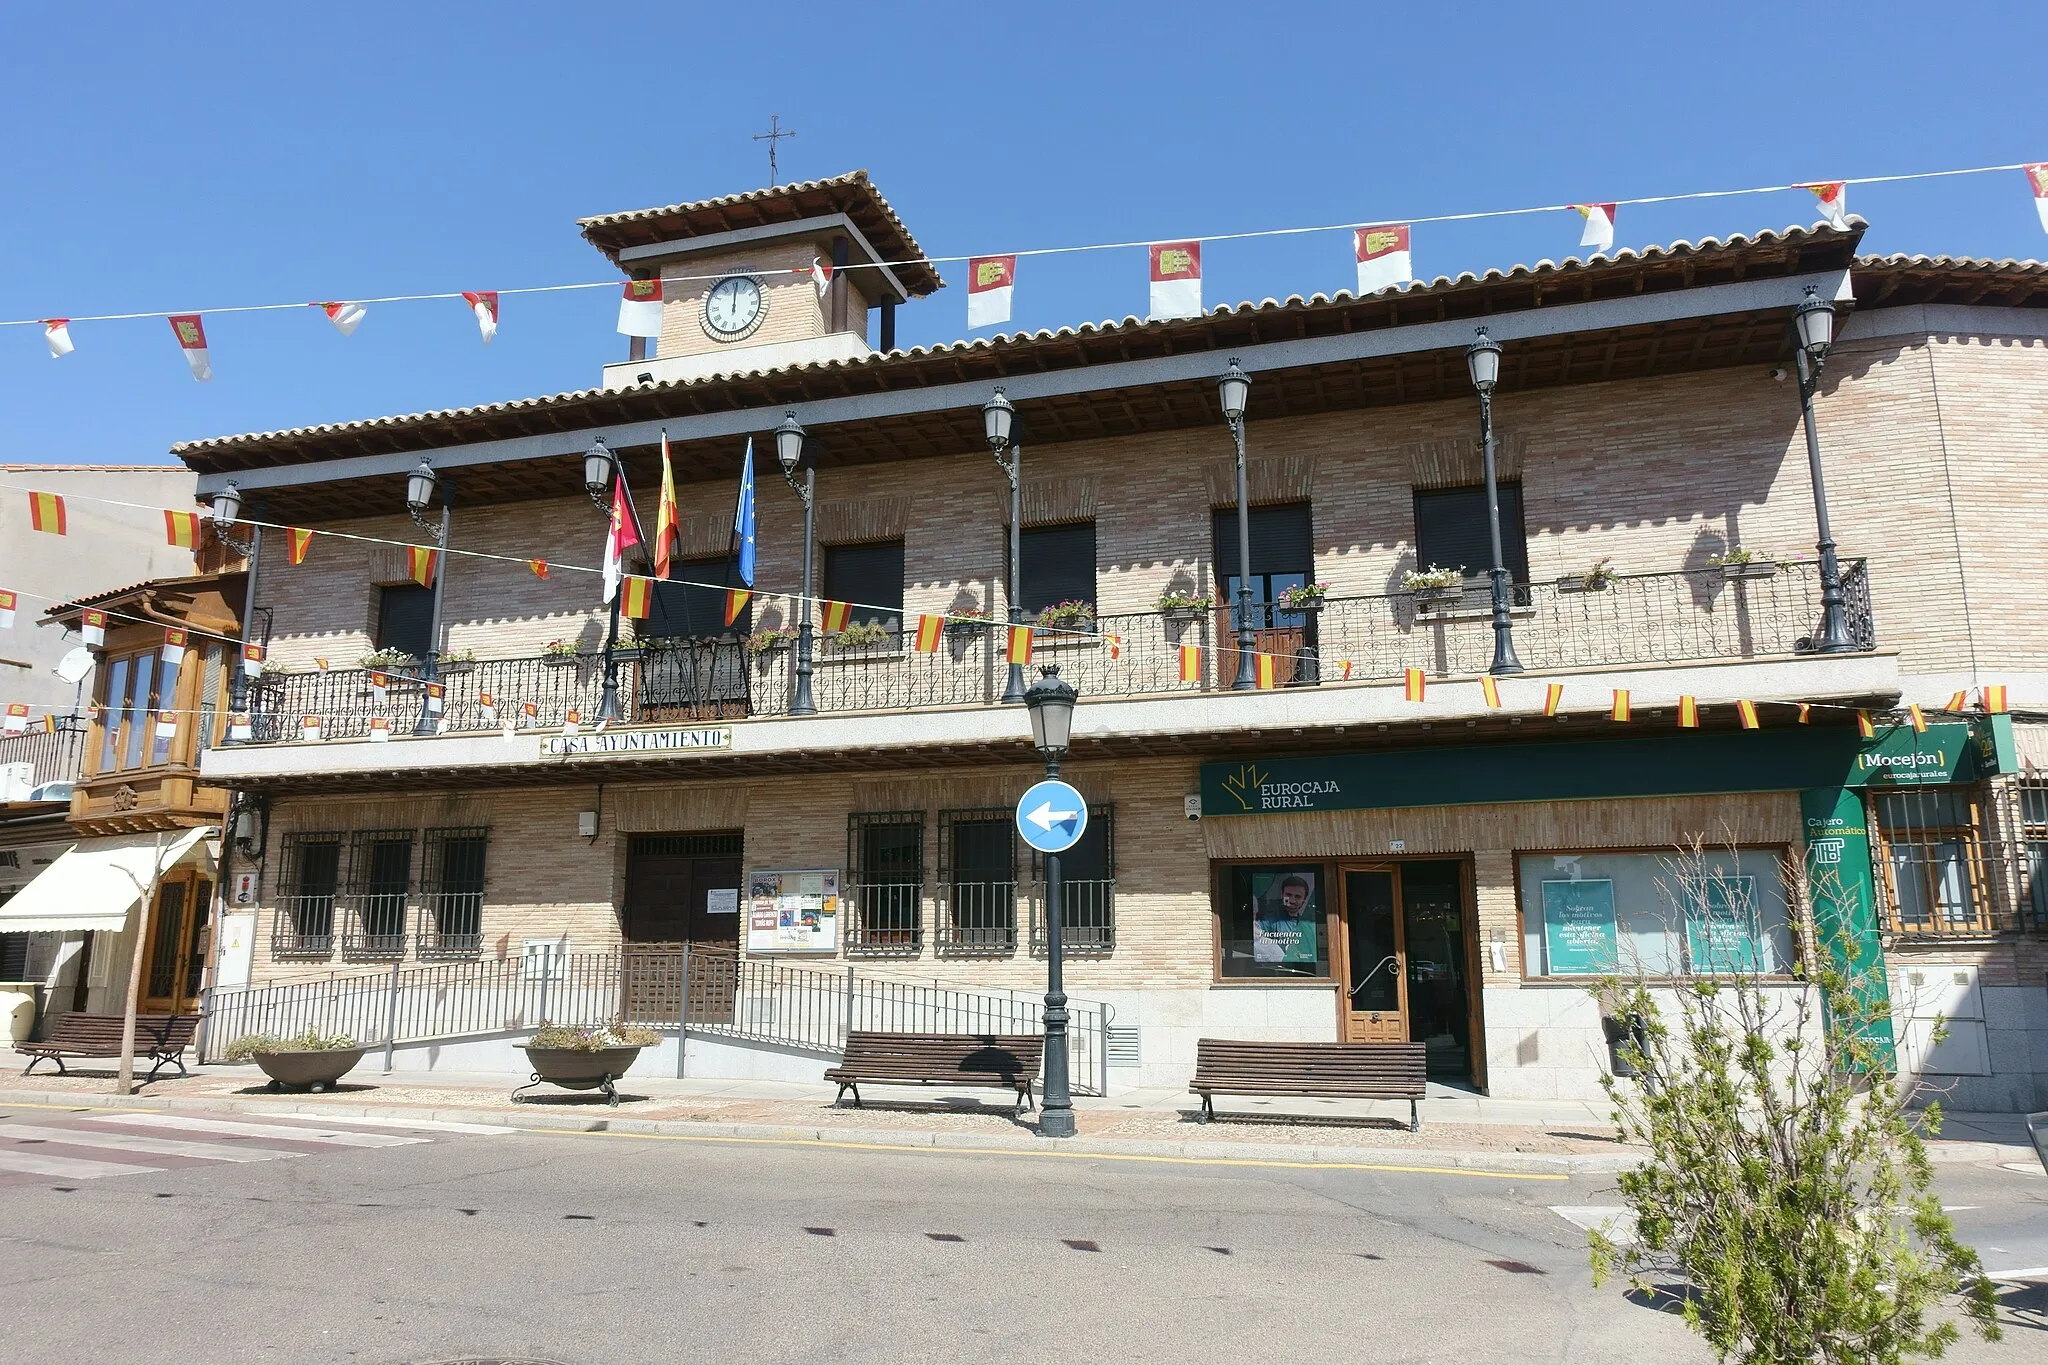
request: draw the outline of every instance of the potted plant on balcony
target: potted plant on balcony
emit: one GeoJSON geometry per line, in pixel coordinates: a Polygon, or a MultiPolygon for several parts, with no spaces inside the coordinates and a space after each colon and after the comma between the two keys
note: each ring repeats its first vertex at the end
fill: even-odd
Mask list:
{"type": "Polygon", "coordinates": [[[444,676],[453,676],[472,672],[476,669],[478,661],[476,652],[473,648],[445,653],[437,658],[437,672],[444,676]]]}
{"type": "Polygon", "coordinates": [[[828,637],[828,642],[836,653],[855,653],[873,650],[888,645],[893,635],[883,623],[871,621],[852,623],[828,637]]]}
{"type": "Polygon", "coordinates": [[[798,633],[795,628],[766,628],[755,632],[746,637],[745,647],[750,657],[758,657],[789,649],[797,639],[798,633]]]}
{"type": "Polygon", "coordinates": [[[532,1081],[514,1091],[512,1099],[519,1102],[522,1091],[546,1082],[569,1090],[601,1089],[612,1107],[619,1102],[613,1082],[624,1075],[643,1048],[660,1041],[657,1032],[617,1020],[591,1029],[552,1025],[544,1020],[523,1048],[532,1068],[532,1081]]]}
{"type": "Polygon", "coordinates": [[[1607,590],[1618,578],[1611,566],[1611,557],[1602,557],[1594,562],[1585,572],[1562,576],[1557,583],[1558,591],[1565,593],[1598,592],[1607,590]]]}
{"type": "Polygon", "coordinates": [[[270,1089],[305,1088],[318,1093],[331,1087],[360,1062],[366,1050],[349,1035],[325,1035],[310,1027],[305,1033],[283,1038],[266,1034],[249,1034],[235,1040],[223,1051],[223,1059],[229,1062],[254,1061],[270,1079],[270,1089]]]}
{"type": "Polygon", "coordinates": [[[1433,565],[1423,570],[1410,570],[1404,573],[1402,582],[1404,590],[1411,594],[1418,608],[1436,607],[1460,601],[1464,594],[1464,579],[1462,567],[1447,568],[1433,565]]]}
{"type": "Polygon", "coordinates": [[[1156,608],[1167,623],[1185,625],[1195,621],[1214,608],[1215,603],[1212,595],[1170,590],[1161,595],[1156,604],[1156,608]]]}
{"type": "Polygon", "coordinates": [[[965,607],[946,613],[943,629],[947,636],[955,639],[976,638],[986,633],[991,625],[987,609],[979,607],[965,607]]]}
{"type": "Polygon", "coordinates": [[[540,657],[544,665],[558,667],[577,665],[580,661],[580,654],[577,644],[572,640],[558,638],[543,645],[540,657]]]}
{"type": "Polygon", "coordinates": [[[1299,614],[1313,614],[1320,611],[1326,603],[1329,591],[1329,583],[1320,581],[1285,587],[1277,593],[1274,605],[1282,611],[1299,614]]]}
{"type": "Polygon", "coordinates": [[[407,651],[393,647],[385,647],[360,656],[358,663],[362,668],[376,671],[397,672],[416,668],[421,661],[407,651]]]}
{"type": "Polygon", "coordinates": [[[1730,581],[1767,579],[1774,576],[1778,570],[1778,564],[1772,557],[1741,546],[1732,546],[1720,553],[1708,556],[1708,567],[1720,570],[1724,578],[1730,581]]]}
{"type": "Polygon", "coordinates": [[[1067,600],[1052,604],[1040,610],[1034,621],[1036,628],[1072,634],[1095,634],[1096,614],[1092,604],[1077,600],[1067,600]]]}

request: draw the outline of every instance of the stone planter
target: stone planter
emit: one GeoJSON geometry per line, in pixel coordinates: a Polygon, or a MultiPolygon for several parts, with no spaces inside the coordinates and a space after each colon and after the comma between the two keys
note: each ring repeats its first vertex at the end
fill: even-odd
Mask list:
{"type": "Polygon", "coordinates": [[[545,1082],[570,1090],[602,1090],[611,1106],[617,1106],[618,1098],[613,1082],[625,1074],[639,1054],[641,1047],[636,1045],[592,1050],[524,1047],[533,1075],[532,1081],[512,1094],[515,1102],[522,1098],[519,1092],[545,1082]]]}
{"type": "Polygon", "coordinates": [[[1185,626],[1201,620],[1212,608],[1185,607],[1163,609],[1161,613],[1163,620],[1169,625],[1185,626]]]}
{"type": "Polygon", "coordinates": [[[1462,584],[1442,587],[1419,588],[1412,591],[1412,596],[1418,609],[1428,610],[1455,604],[1463,600],[1465,590],[1462,584]]]}
{"type": "Polygon", "coordinates": [[[344,1049],[291,1050],[254,1054],[255,1063],[271,1078],[271,1089],[304,1088],[317,1093],[329,1089],[358,1064],[365,1054],[366,1048],[357,1047],[344,1049]]]}
{"type": "Polygon", "coordinates": [[[477,669],[477,660],[466,660],[468,661],[440,662],[437,667],[437,674],[441,677],[456,676],[473,672],[477,669]]]}
{"type": "Polygon", "coordinates": [[[992,623],[985,620],[947,620],[943,626],[943,632],[950,639],[972,639],[985,635],[991,628],[992,623]]]}
{"type": "Polygon", "coordinates": [[[1719,567],[1725,579],[1729,581],[1762,580],[1773,578],[1780,568],[1775,561],[1763,560],[1754,560],[1741,564],[1725,564],[1719,567]]]}
{"type": "Polygon", "coordinates": [[[541,662],[544,666],[553,667],[577,667],[582,661],[582,655],[570,654],[572,655],[541,655],[541,662]]]}
{"type": "Polygon", "coordinates": [[[1589,579],[1584,575],[1567,575],[1557,580],[1556,589],[1561,593],[1605,592],[1611,586],[1612,580],[1605,578],[1589,579]]]}

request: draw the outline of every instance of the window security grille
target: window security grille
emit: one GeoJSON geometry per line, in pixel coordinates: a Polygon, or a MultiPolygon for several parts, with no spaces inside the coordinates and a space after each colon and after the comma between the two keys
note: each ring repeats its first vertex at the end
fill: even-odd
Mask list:
{"type": "Polygon", "coordinates": [[[940,844],[940,890],[946,906],[939,947],[948,952],[995,954],[1013,952],[1017,941],[1016,891],[1017,838],[1012,811],[1006,807],[940,811],[939,816],[940,844]]]}
{"type": "MultiPolygon", "coordinates": [[[[1113,805],[1090,805],[1088,826],[1079,842],[1060,856],[1063,909],[1061,939],[1064,952],[1108,952],[1115,947],[1115,814],[1113,805]]],[[[1032,947],[1039,951],[1046,946],[1044,855],[1032,853],[1032,947]]]]}
{"type": "Polygon", "coordinates": [[[741,831],[730,832],[652,835],[635,835],[631,837],[630,852],[635,855],[665,855],[695,857],[744,857],[744,836],[741,831]]]}
{"type": "MultiPolygon", "coordinates": [[[[2009,879],[2005,840],[2001,838],[1993,792],[1987,785],[1873,792],[1871,796],[1888,931],[1918,938],[1983,936],[2018,927],[2021,916],[2015,881],[2009,879]]],[[[2024,795],[2011,805],[2024,805],[2024,795]]]]}
{"type": "Polygon", "coordinates": [[[345,956],[390,958],[404,955],[407,906],[411,884],[414,830],[359,831],[351,839],[342,947],[345,956]]]}
{"type": "Polygon", "coordinates": [[[847,948],[852,952],[916,955],[922,948],[923,811],[853,813],[848,816],[848,897],[853,911],[847,931],[847,948]]]}
{"type": "Polygon", "coordinates": [[[417,953],[422,959],[476,957],[480,952],[488,829],[483,827],[430,828],[425,832],[424,861],[420,895],[421,918],[416,933],[417,953]]]}
{"type": "Polygon", "coordinates": [[[2029,927],[2036,931],[2048,930],[2048,773],[2032,771],[2019,777],[2015,794],[2023,844],[2021,901],[2029,927]]]}
{"type": "Polygon", "coordinates": [[[273,954],[277,956],[327,956],[333,951],[335,907],[339,884],[345,836],[336,832],[288,834],[282,839],[280,888],[273,926],[273,954]]]}

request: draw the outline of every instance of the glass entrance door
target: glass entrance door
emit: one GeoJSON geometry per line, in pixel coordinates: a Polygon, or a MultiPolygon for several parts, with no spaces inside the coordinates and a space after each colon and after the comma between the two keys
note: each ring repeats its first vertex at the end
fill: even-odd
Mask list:
{"type": "Polygon", "coordinates": [[[1471,1051],[1472,1012],[1468,940],[1461,866],[1458,862],[1421,861],[1404,864],[1401,870],[1401,915],[1406,987],[1407,1039],[1426,1044],[1428,1071],[1432,1077],[1465,1079],[1474,1075],[1471,1051]]]}
{"type": "Polygon", "coordinates": [[[1344,1042],[1395,1042],[1408,1040],[1408,996],[1403,917],[1396,912],[1401,901],[1400,870],[1390,867],[1343,867],[1340,875],[1342,900],[1340,926],[1344,941],[1340,955],[1340,1013],[1344,1042]]]}

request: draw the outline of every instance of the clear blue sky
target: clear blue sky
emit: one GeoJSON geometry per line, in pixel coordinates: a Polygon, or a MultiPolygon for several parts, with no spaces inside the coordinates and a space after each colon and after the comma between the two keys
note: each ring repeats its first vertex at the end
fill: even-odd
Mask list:
{"type": "MultiPolygon", "coordinates": [[[[15,319],[607,279],[612,268],[575,233],[576,217],[730,193],[766,183],[765,155],[749,137],[777,113],[799,136],[782,147],[785,180],[866,168],[935,255],[1210,233],[2048,159],[2039,95],[2048,5],[1777,4],[1752,13],[1677,4],[1602,11],[1542,6],[1098,4],[1005,6],[320,6],[13,6],[0,59],[0,116],[9,132],[0,178],[0,317],[15,319]]],[[[216,379],[193,383],[162,320],[78,325],[75,355],[51,361],[37,328],[0,329],[0,460],[158,462],[175,440],[471,404],[587,387],[623,350],[610,291],[508,299],[500,337],[486,350],[459,301],[382,305],[346,340],[312,311],[207,318],[216,379]]],[[[2039,257],[2047,245],[2019,173],[1851,190],[1871,250],[2039,257]]],[[[1050,327],[1143,312],[1143,255],[1125,251],[1024,262],[1014,327],[1050,327]]],[[[1210,304],[1349,287],[1348,241],[1333,235],[1215,245],[1206,260],[1210,304]]],[[[1415,265],[1424,277],[1574,254],[1577,218],[1560,215],[1418,229],[1415,265]]],[[[1812,221],[1806,196],[1784,195],[1622,210],[1618,246],[1812,221]]],[[[964,335],[964,271],[948,267],[952,286],[900,315],[906,345],[964,335]]]]}

